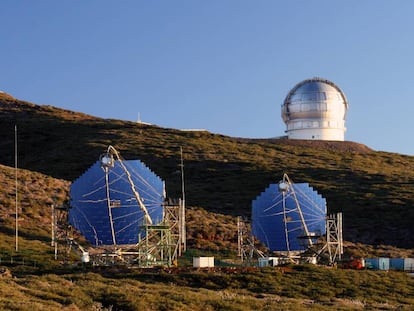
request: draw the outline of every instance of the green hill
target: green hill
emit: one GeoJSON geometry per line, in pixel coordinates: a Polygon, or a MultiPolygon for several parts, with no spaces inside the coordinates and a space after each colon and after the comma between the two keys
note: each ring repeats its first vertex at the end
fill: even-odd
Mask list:
{"type": "Polygon", "coordinates": [[[53,259],[53,249],[50,245],[51,204],[61,204],[68,198],[69,184],[96,161],[109,145],[113,145],[125,159],[140,159],[165,180],[169,197],[180,197],[180,147],[183,147],[186,182],[188,257],[199,254],[211,254],[220,259],[237,248],[237,229],[235,216],[249,216],[253,199],[271,183],[279,182],[284,172],[295,182],[308,182],[327,199],[329,212],[343,211],[344,217],[344,236],[348,253],[366,256],[414,256],[414,194],[414,157],[371,150],[368,146],[352,142],[295,141],[283,139],[245,139],[213,134],[205,131],[189,132],[130,122],[99,118],[50,106],[35,105],[0,93],[0,178],[2,187],[0,195],[0,310],[218,310],[377,310],[410,310],[414,302],[410,295],[414,288],[414,278],[399,272],[357,271],[300,266],[277,269],[204,272],[183,270],[179,273],[161,270],[145,271],[68,268],[53,259]],[[19,252],[15,254],[15,207],[14,128],[18,126],[18,148],[19,252]]]}
{"type": "Polygon", "coordinates": [[[271,183],[278,182],[285,172],[296,182],[308,182],[327,199],[329,212],[343,211],[344,217],[344,238],[348,241],[376,245],[382,244],[406,248],[414,248],[414,228],[412,224],[414,217],[414,157],[392,153],[374,151],[363,145],[351,142],[295,141],[283,139],[250,139],[236,138],[204,132],[189,132],[111,119],[103,119],[50,106],[43,106],[4,97],[0,102],[0,141],[1,147],[0,164],[14,167],[14,124],[18,126],[19,167],[71,182],[97,160],[100,154],[111,144],[127,159],[139,158],[166,181],[167,190],[170,197],[180,197],[180,146],[184,152],[187,202],[189,206],[200,207],[208,211],[231,216],[244,215],[249,216],[252,200],[271,183]]]}

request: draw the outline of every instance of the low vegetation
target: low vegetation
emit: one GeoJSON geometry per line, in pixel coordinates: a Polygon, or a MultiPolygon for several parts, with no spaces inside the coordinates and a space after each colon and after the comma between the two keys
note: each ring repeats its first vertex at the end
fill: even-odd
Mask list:
{"type": "Polygon", "coordinates": [[[361,271],[331,269],[306,265],[302,266],[290,266],[278,269],[270,268],[258,270],[249,269],[234,271],[205,271],[187,270],[172,274],[171,270],[133,271],[111,269],[96,271],[84,267],[83,272],[58,274],[27,275],[14,278],[9,275],[0,279],[0,308],[10,310],[180,310],[333,310],[411,310],[414,300],[411,294],[414,289],[414,279],[406,274],[397,272],[361,271]]]}

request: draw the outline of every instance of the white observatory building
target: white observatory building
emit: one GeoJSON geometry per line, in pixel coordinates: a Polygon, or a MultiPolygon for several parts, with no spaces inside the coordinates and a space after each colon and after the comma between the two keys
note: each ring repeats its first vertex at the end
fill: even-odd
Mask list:
{"type": "Polygon", "coordinates": [[[286,132],[289,139],[321,140],[344,141],[345,127],[345,118],[348,107],[348,103],[345,95],[339,87],[332,82],[321,78],[311,78],[296,84],[286,97],[282,106],[282,117],[287,127],[286,132]]]}

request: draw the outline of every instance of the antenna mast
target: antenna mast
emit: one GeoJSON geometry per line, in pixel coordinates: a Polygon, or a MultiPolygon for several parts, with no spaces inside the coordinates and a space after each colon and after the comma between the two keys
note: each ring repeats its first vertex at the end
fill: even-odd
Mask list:
{"type": "Polygon", "coordinates": [[[183,251],[186,251],[186,243],[185,216],[185,192],[184,173],[183,154],[183,150],[181,145],[180,150],[181,162],[180,166],[181,168],[182,194],[181,211],[179,219],[180,221],[180,229],[181,233],[180,235],[183,251]]]}
{"type": "Polygon", "coordinates": [[[17,172],[18,162],[18,158],[17,153],[18,155],[17,142],[17,125],[15,125],[15,192],[16,190],[15,197],[15,201],[16,199],[15,206],[15,251],[18,252],[18,175],[17,177],[18,171],[17,172]]]}

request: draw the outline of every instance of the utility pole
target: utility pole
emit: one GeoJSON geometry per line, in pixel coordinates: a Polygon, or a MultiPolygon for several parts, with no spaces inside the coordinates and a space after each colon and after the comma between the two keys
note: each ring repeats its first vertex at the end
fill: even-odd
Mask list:
{"type": "Polygon", "coordinates": [[[180,168],[181,166],[181,171],[182,191],[181,212],[179,217],[181,233],[181,244],[184,252],[185,250],[186,252],[186,228],[185,223],[186,225],[185,216],[185,192],[184,173],[183,154],[183,150],[181,145],[180,147],[180,151],[181,161],[180,168]]]}
{"type": "Polygon", "coordinates": [[[15,197],[15,245],[15,251],[18,252],[18,172],[17,168],[18,166],[18,162],[17,135],[17,125],[15,125],[15,192],[16,190],[15,197]]]}

